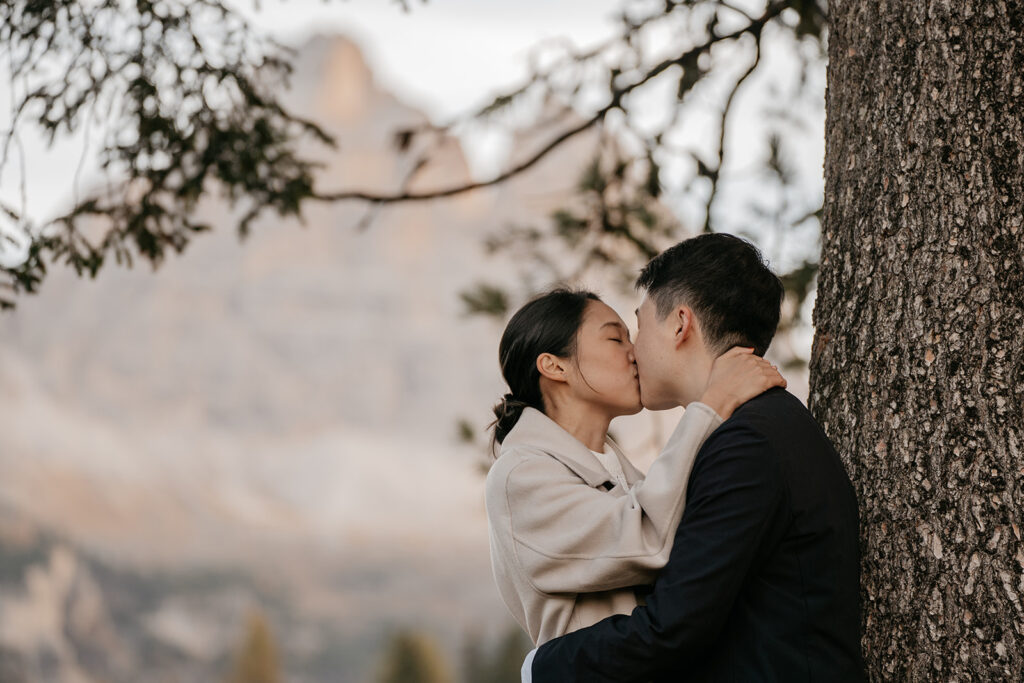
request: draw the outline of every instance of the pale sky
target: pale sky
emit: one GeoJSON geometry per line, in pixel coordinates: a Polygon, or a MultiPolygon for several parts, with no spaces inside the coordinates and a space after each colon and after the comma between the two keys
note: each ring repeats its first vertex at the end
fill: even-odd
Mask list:
{"type": "Polygon", "coordinates": [[[440,120],[485,102],[494,89],[515,84],[527,74],[526,65],[531,48],[541,41],[567,37],[579,46],[587,46],[612,35],[616,28],[614,15],[621,5],[620,0],[581,0],[497,2],[493,0],[432,0],[425,4],[410,0],[411,11],[404,13],[398,4],[384,0],[265,0],[255,12],[250,2],[235,0],[234,4],[249,15],[255,25],[293,45],[312,33],[345,33],[362,46],[375,74],[385,87],[440,120]]]}

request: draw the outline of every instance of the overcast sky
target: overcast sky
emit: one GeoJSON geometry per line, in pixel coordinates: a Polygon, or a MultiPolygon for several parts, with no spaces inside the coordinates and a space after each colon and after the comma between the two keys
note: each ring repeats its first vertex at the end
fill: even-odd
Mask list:
{"type": "Polygon", "coordinates": [[[495,0],[432,0],[425,4],[410,0],[410,12],[403,12],[399,4],[385,0],[273,0],[261,2],[257,12],[250,1],[236,0],[234,4],[247,13],[258,27],[291,43],[302,42],[309,34],[335,32],[347,34],[363,47],[376,76],[384,86],[440,120],[487,100],[487,94],[516,83],[525,76],[529,49],[543,40],[566,37],[583,47],[614,34],[616,27],[614,16],[621,6],[620,0],[522,0],[499,2],[495,0]]]}

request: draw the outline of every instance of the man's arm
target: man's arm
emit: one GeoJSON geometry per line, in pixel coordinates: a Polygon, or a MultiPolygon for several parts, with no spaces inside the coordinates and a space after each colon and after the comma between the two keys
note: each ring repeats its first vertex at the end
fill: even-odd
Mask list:
{"type": "Polygon", "coordinates": [[[783,489],[776,458],[764,438],[743,425],[726,425],[710,437],[699,455],[690,483],[689,499],[668,561],[645,605],[635,609],[632,614],[611,616],[595,625],[545,643],[538,649],[533,662],[533,683],[566,683],[570,681],[646,682],[663,669],[698,657],[719,637],[759,547],[781,508],[783,489]]]}

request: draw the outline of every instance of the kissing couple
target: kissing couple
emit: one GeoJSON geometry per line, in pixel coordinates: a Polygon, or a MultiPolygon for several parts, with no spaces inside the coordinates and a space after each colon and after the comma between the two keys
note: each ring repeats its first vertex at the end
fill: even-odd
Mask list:
{"type": "Polygon", "coordinates": [[[502,600],[536,645],[523,664],[522,681],[531,683],[691,681],[857,682],[867,680],[860,651],[858,508],[852,486],[834,446],[773,365],[763,359],[779,321],[784,288],[752,243],[720,232],[684,240],[649,261],[635,283],[641,292],[635,341],[621,318],[594,293],[557,289],[528,302],[511,318],[500,341],[499,360],[509,391],[495,408],[494,441],[501,449],[486,479],[486,500],[493,572],[502,600]],[[613,417],[685,406],[683,416],[645,477],[607,434],[613,417]]]}

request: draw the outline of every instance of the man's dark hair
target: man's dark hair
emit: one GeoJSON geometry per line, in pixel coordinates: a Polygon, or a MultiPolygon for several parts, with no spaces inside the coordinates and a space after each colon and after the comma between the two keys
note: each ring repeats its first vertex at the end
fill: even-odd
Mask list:
{"type": "Polygon", "coordinates": [[[659,254],[644,267],[636,283],[637,288],[645,290],[655,304],[658,318],[663,319],[680,304],[689,306],[697,317],[704,340],[710,351],[717,356],[736,345],[751,346],[756,354],[763,356],[770,344],[778,325],[784,289],[778,277],[770,270],[758,249],[748,241],[725,233],[714,233],[701,235],[681,242],[659,254]]]}

